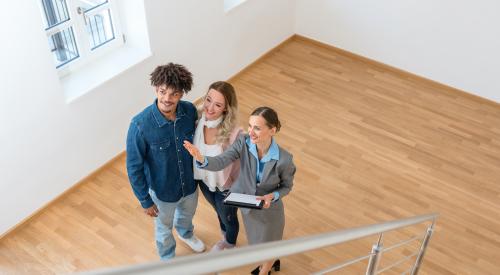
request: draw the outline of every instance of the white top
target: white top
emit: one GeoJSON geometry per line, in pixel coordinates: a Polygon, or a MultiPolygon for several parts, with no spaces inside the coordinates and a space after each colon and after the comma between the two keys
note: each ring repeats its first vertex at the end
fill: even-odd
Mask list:
{"type": "MultiPolygon", "coordinates": [[[[224,185],[227,179],[224,174],[224,170],[218,171],[210,171],[196,167],[196,164],[194,167],[194,179],[198,180],[202,180],[212,192],[216,191],[216,187],[220,190],[224,190],[224,185]]],[[[204,143],[204,135],[202,129],[201,140],[203,142],[199,142],[199,140],[194,140],[194,145],[199,149],[201,154],[205,156],[216,156],[222,153],[223,151],[222,145],[218,144],[209,145],[204,143]]]]}
{"type": "MultiPolygon", "coordinates": [[[[236,160],[220,171],[214,172],[198,168],[196,161],[193,157],[193,170],[195,179],[203,181],[212,192],[216,192],[216,187],[222,191],[230,188],[236,178],[238,177],[240,169],[240,161],[236,160]]],[[[215,120],[206,121],[205,117],[205,113],[202,113],[201,117],[196,126],[196,130],[194,134],[193,144],[196,145],[202,154],[209,157],[220,155],[224,150],[226,144],[215,144],[211,145],[205,144],[205,137],[204,128],[217,128],[222,122],[222,116],[215,120]]],[[[229,138],[229,144],[233,143],[236,138],[241,133],[242,129],[237,127],[233,129],[229,138]]]]}
{"type": "MultiPolygon", "coordinates": [[[[213,121],[207,121],[203,112],[196,128],[193,143],[199,149],[201,154],[205,156],[217,156],[223,152],[222,144],[215,144],[211,145],[205,144],[204,127],[211,128],[215,128],[219,126],[223,119],[222,116],[213,121]]],[[[233,167],[233,164],[231,164],[221,171],[207,171],[207,170],[198,168],[193,158],[194,166],[194,179],[201,180],[206,184],[210,191],[215,192],[217,187],[221,191],[225,190],[224,186],[230,180],[233,167]]],[[[236,134],[240,131],[236,128],[231,134],[233,142],[236,134]]]]}

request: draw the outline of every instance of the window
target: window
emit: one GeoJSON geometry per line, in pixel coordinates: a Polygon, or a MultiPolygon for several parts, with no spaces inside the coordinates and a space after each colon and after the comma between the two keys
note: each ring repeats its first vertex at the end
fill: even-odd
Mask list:
{"type": "Polygon", "coordinates": [[[63,74],[71,68],[75,68],[96,58],[100,55],[123,44],[124,40],[119,30],[117,14],[115,12],[117,9],[112,0],[40,0],[45,27],[45,31],[47,35],[49,47],[54,59],[56,68],[63,74]]]}
{"type": "Polygon", "coordinates": [[[224,0],[224,11],[227,12],[228,12],[234,8],[240,5],[247,0],[224,0]]]}

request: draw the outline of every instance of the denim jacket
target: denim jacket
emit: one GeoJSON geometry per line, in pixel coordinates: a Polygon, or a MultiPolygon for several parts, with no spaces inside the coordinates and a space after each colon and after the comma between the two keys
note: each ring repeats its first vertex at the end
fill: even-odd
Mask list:
{"type": "Polygon", "coordinates": [[[155,102],[132,119],[127,136],[127,172],[134,193],[144,208],[152,207],[153,202],[149,194],[149,189],[153,190],[159,199],[166,202],[175,202],[183,197],[191,194],[197,189],[193,177],[193,161],[191,156],[183,146],[184,139],[192,142],[198,113],[192,103],[180,100],[176,109],[176,118],[174,122],[165,118],[158,109],[156,99],[155,102]]]}

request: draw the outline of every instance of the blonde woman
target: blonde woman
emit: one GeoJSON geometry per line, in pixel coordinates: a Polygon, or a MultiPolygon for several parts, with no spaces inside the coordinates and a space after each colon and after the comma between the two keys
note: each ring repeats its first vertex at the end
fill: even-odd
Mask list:
{"type": "MultiPolygon", "coordinates": [[[[220,154],[232,144],[242,129],[237,126],[237,100],[234,88],[231,84],[223,81],[218,81],[210,85],[201,107],[201,116],[196,129],[193,144],[198,147],[202,154],[208,156],[215,156],[220,154]]],[[[237,216],[237,208],[235,207],[224,205],[223,200],[230,188],[238,177],[240,165],[238,159],[221,171],[210,171],[201,169],[194,165],[194,178],[207,201],[211,204],[217,214],[222,235],[222,239],[212,247],[212,251],[219,251],[235,247],[239,231],[239,224],[237,216]]]]}

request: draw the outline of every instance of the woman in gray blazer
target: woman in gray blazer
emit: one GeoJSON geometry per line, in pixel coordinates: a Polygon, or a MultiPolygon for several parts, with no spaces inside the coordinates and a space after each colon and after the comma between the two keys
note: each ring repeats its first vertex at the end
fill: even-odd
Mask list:
{"type": "MultiPolygon", "coordinates": [[[[184,142],[184,146],[197,161],[199,167],[213,171],[218,171],[229,165],[235,160],[240,159],[240,175],[231,188],[231,192],[255,195],[264,202],[262,210],[243,208],[241,210],[249,244],[255,244],[282,239],[285,222],[284,209],[282,198],[292,190],[294,175],[296,170],[292,155],[277,144],[273,137],[280,129],[281,125],[276,112],[268,107],[259,107],[253,111],[249,119],[248,134],[240,135],[231,146],[223,153],[215,157],[204,157],[197,148],[187,141],[184,142]]],[[[268,274],[271,268],[279,270],[279,260],[272,260],[253,270],[251,274],[268,274]]]]}

